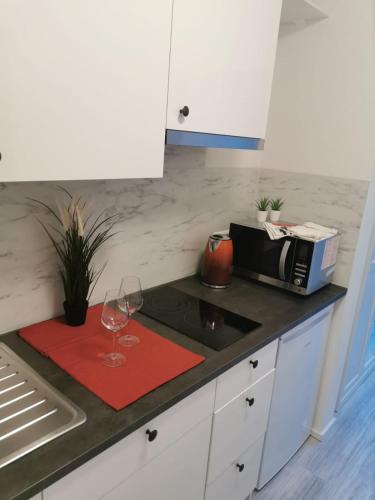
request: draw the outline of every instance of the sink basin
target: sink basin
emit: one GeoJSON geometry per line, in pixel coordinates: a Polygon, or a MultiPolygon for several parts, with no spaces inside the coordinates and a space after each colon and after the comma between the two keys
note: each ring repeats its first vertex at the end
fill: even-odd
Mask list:
{"type": "Polygon", "coordinates": [[[4,343],[0,343],[0,468],[8,464],[85,422],[86,416],[84,412],[42,378],[4,343]]]}

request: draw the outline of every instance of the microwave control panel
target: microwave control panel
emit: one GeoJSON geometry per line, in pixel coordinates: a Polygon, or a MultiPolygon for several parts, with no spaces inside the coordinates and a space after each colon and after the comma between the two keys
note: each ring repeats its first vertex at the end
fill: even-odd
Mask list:
{"type": "Polygon", "coordinates": [[[307,271],[307,264],[299,263],[296,262],[295,265],[293,272],[293,283],[298,286],[304,286],[306,281],[307,271]]]}
{"type": "Polygon", "coordinates": [[[297,241],[294,264],[292,271],[292,283],[297,286],[306,288],[307,286],[312,256],[313,250],[313,243],[302,240],[297,241]]]}

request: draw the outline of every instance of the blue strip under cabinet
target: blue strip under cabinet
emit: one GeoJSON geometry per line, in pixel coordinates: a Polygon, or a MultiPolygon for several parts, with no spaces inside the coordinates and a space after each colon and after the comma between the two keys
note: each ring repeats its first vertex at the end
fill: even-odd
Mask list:
{"type": "Polygon", "coordinates": [[[166,135],[165,142],[167,145],[188,146],[199,147],[237,149],[258,150],[264,150],[264,139],[258,138],[244,137],[214,134],[194,132],[173,130],[174,129],[166,129],[166,135]]]}

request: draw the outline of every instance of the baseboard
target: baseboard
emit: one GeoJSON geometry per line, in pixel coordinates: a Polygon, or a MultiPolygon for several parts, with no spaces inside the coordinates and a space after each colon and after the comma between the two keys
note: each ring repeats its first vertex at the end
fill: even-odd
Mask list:
{"type": "Polygon", "coordinates": [[[326,435],[330,430],[334,423],[335,423],[336,417],[333,417],[330,421],[324,428],[323,430],[319,430],[312,428],[311,433],[312,436],[316,439],[320,441],[323,441],[326,435]]]}

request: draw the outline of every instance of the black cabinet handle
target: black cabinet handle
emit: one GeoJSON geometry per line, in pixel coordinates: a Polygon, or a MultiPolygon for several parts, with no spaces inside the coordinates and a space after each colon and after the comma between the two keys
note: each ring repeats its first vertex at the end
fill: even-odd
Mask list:
{"type": "Polygon", "coordinates": [[[246,402],[248,402],[248,404],[250,407],[254,405],[255,401],[255,399],[253,398],[246,398],[246,402]]]}
{"type": "Polygon", "coordinates": [[[239,472],[242,472],[244,469],[245,468],[244,464],[236,464],[236,466],[239,470],[239,472]]]}
{"type": "Polygon", "coordinates": [[[152,430],[148,429],[147,428],[146,433],[148,436],[148,441],[151,442],[155,440],[157,436],[158,432],[157,430],[152,430]]]}
{"type": "Polygon", "coordinates": [[[190,111],[188,106],[184,106],[183,108],[179,110],[180,114],[184,116],[185,117],[187,117],[188,116],[190,111]]]}
{"type": "Polygon", "coordinates": [[[253,369],[257,368],[258,364],[258,360],[250,360],[250,365],[252,365],[253,369]]]}

